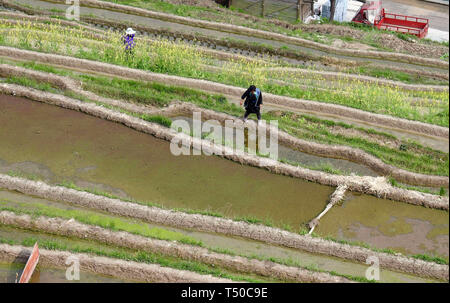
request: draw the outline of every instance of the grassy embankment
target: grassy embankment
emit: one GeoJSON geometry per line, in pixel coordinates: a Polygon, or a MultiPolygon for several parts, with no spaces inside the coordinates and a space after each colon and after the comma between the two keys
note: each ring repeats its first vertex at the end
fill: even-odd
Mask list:
{"type": "Polygon", "coordinates": [[[251,83],[256,83],[264,91],[280,95],[343,105],[367,111],[444,126],[448,126],[448,92],[422,91],[407,91],[391,87],[354,82],[341,79],[337,81],[328,89],[311,85],[313,83],[320,83],[325,80],[320,78],[313,79],[299,77],[291,78],[288,72],[280,71],[276,74],[267,68],[276,67],[275,63],[239,61],[223,61],[220,69],[210,70],[208,66],[214,64],[212,58],[201,54],[193,46],[165,41],[157,41],[150,43],[137,43],[134,56],[128,57],[124,54],[120,40],[120,35],[110,32],[106,41],[98,41],[81,32],[73,32],[69,29],[53,25],[46,29],[33,30],[34,25],[11,28],[8,24],[1,23],[0,28],[7,29],[0,40],[0,45],[6,45],[45,52],[61,54],[115,64],[154,72],[213,81],[245,88],[251,83]],[[283,84],[276,81],[284,81],[288,83],[283,84]]]}
{"type": "MultiPolygon", "coordinates": [[[[239,8],[233,7],[229,10],[219,10],[213,7],[212,8],[175,3],[169,1],[147,0],[103,0],[103,1],[132,6],[160,12],[203,20],[226,23],[283,34],[302,38],[320,43],[331,44],[334,39],[341,39],[347,41],[353,41],[354,38],[350,36],[341,36],[325,33],[314,33],[302,28],[301,24],[294,25],[299,22],[292,23],[282,19],[281,22],[273,22],[269,19],[258,18],[250,21],[248,17],[241,13],[250,14],[239,8]],[[289,24],[289,26],[284,25],[289,24]]],[[[349,22],[332,22],[337,26],[346,26],[351,28],[366,33],[360,42],[382,50],[391,51],[380,43],[380,39],[386,32],[375,28],[349,22]]],[[[405,41],[414,40],[418,43],[448,46],[448,42],[439,43],[426,39],[415,39],[415,36],[407,35],[395,32],[390,33],[405,41]]],[[[324,19],[321,23],[331,23],[324,19]]]]}

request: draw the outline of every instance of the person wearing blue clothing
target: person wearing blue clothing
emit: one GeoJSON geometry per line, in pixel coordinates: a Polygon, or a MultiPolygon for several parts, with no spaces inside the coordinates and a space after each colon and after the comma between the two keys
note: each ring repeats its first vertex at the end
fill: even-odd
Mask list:
{"type": "Polygon", "coordinates": [[[135,34],[136,33],[132,28],[128,28],[125,33],[125,35],[121,38],[123,38],[123,42],[125,46],[125,51],[127,54],[132,54],[134,46],[135,46],[135,40],[134,42],[135,34]]]}
{"type": "MultiPolygon", "coordinates": [[[[246,110],[243,120],[246,121],[248,117],[251,113],[255,113],[257,116],[258,121],[262,119],[261,118],[260,109],[263,102],[262,101],[262,93],[259,88],[258,89],[255,85],[251,85],[242,96],[241,99],[244,100],[245,98],[244,106],[246,110]]],[[[240,104],[244,103],[241,100],[240,104]]]]}

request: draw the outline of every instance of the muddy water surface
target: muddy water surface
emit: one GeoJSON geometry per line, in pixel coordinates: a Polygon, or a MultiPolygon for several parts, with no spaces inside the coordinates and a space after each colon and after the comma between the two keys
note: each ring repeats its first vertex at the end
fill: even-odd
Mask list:
{"type": "MultiPolygon", "coordinates": [[[[341,159],[328,158],[302,152],[298,150],[279,144],[278,147],[278,159],[281,159],[290,161],[304,167],[319,167],[323,166],[330,167],[340,170],[344,174],[350,175],[352,173],[360,175],[378,176],[378,174],[366,166],[349,161],[341,159]]],[[[187,121],[193,130],[193,120],[192,116],[182,115],[177,115],[171,116],[169,115],[172,121],[179,120],[187,121]]],[[[256,137],[252,139],[247,132],[245,136],[245,147],[252,146],[257,146],[257,142],[256,137]]],[[[202,127],[209,130],[215,124],[224,125],[215,120],[213,124],[210,119],[207,121],[202,121],[202,127]]],[[[222,131],[222,137],[217,138],[213,136],[213,133],[207,137],[209,140],[216,139],[221,142],[220,138],[224,138],[226,132],[222,131]]],[[[268,135],[266,143],[270,141],[270,137],[268,135]]]]}
{"type": "MultiPolygon", "coordinates": [[[[138,220],[107,214],[111,217],[116,218],[120,218],[123,222],[135,223],[153,228],[167,229],[190,237],[202,242],[205,247],[224,249],[245,256],[265,258],[277,258],[278,260],[293,261],[300,265],[327,271],[333,271],[350,275],[363,277],[367,269],[366,265],[342,260],[338,258],[314,254],[298,250],[246,239],[243,238],[176,228],[152,224],[138,220]]],[[[4,190],[0,190],[0,205],[22,210],[32,211],[38,209],[38,205],[45,205],[54,208],[69,210],[82,210],[86,212],[87,210],[83,208],[70,205],[66,203],[51,201],[14,192],[4,190]]],[[[30,231],[7,227],[0,225],[0,237],[17,241],[22,241],[30,237],[39,238],[41,241],[46,240],[57,241],[66,244],[75,244],[81,248],[95,245],[95,247],[104,250],[109,251],[113,248],[89,241],[76,239],[69,239],[62,237],[35,233],[30,231]]],[[[434,282],[434,280],[421,278],[410,275],[382,269],[380,273],[380,282],[434,282]]],[[[100,211],[89,211],[90,213],[103,214],[107,213],[100,211]]]]}
{"type": "Polygon", "coordinates": [[[448,260],[449,254],[449,217],[448,212],[411,205],[354,193],[347,193],[345,201],[340,205],[333,207],[321,220],[316,232],[321,235],[330,235],[336,238],[354,241],[362,241],[378,248],[390,248],[408,254],[425,254],[442,257],[448,260]]]}
{"type": "Polygon", "coordinates": [[[0,172],[19,171],[55,183],[69,181],[83,187],[89,187],[140,200],[159,203],[167,207],[186,208],[215,211],[228,216],[248,216],[272,220],[276,223],[284,222],[295,228],[311,219],[324,208],[329,195],[333,192],[333,188],[316,184],[293,178],[272,174],[265,170],[241,165],[215,156],[173,156],[170,152],[169,143],[130,129],[119,124],[106,121],[73,111],[24,99],[0,95],[0,150],[0,172]]]}
{"type": "MultiPolygon", "coordinates": [[[[215,156],[173,156],[169,150],[169,143],[130,129],[119,124],[106,121],[73,111],[16,97],[0,96],[0,142],[5,142],[0,147],[0,171],[14,170],[52,182],[70,181],[82,186],[106,191],[144,201],[156,202],[168,207],[199,209],[223,213],[227,216],[244,216],[272,220],[276,225],[289,224],[296,229],[319,214],[324,208],[333,188],[320,185],[293,178],[272,174],[265,170],[241,165],[215,156]]],[[[317,231],[321,234],[329,234],[368,242],[378,247],[392,247],[408,253],[430,252],[434,254],[448,256],[448,212],[424,208],[365,195],[360,195],[345,203],[343,207],[335,207],[323,219],[317,231]],[[377,234],[359,228],[358,233],[346,231],[353,225],[358,223],[377,229],[382,235],[381,241],[377,234]],[[428,232],[424,234],[422,225],[416,232],[417,221],[406,221],[406,218],[429,222],[428,232]],[[414,231],[416,238],[412,242],[410,233],[414,231]]]]}

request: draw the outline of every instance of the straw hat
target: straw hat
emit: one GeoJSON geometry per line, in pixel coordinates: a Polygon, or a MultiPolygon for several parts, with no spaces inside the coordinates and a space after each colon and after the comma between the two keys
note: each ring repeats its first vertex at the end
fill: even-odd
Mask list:
{"type": "Polygon", "coordinates": [[[126,33],[128,35],[134,35],[136,32],[131,28],[127,28],[126,33]]]}

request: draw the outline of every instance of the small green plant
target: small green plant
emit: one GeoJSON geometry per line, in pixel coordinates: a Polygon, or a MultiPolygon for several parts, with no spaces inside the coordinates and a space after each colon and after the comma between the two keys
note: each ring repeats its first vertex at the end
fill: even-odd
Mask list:
{"type": "Polygon", "coordinates": [[[158,115],[150,116],[146,115],[142,115],[141,118],[142,119],[149,122],[157,123],[163,126],[170,128],[172,123],[172,120],[164,116],[158,115]]]}
{"type": "Polygon", "coordinates": [[[392,186],[398,186],[398,182],[392,177],[389,177],[389,181],[392,186]]]}
{"type": "Polygon", "coordinates": [[[448,265],[449,263],[448,261],[442,258],[438,257],[434,257],[423,254],[416,254],[418,255],[414,255],[411,257],[429,262],[433,262],[439,264],[448,265]]]}

